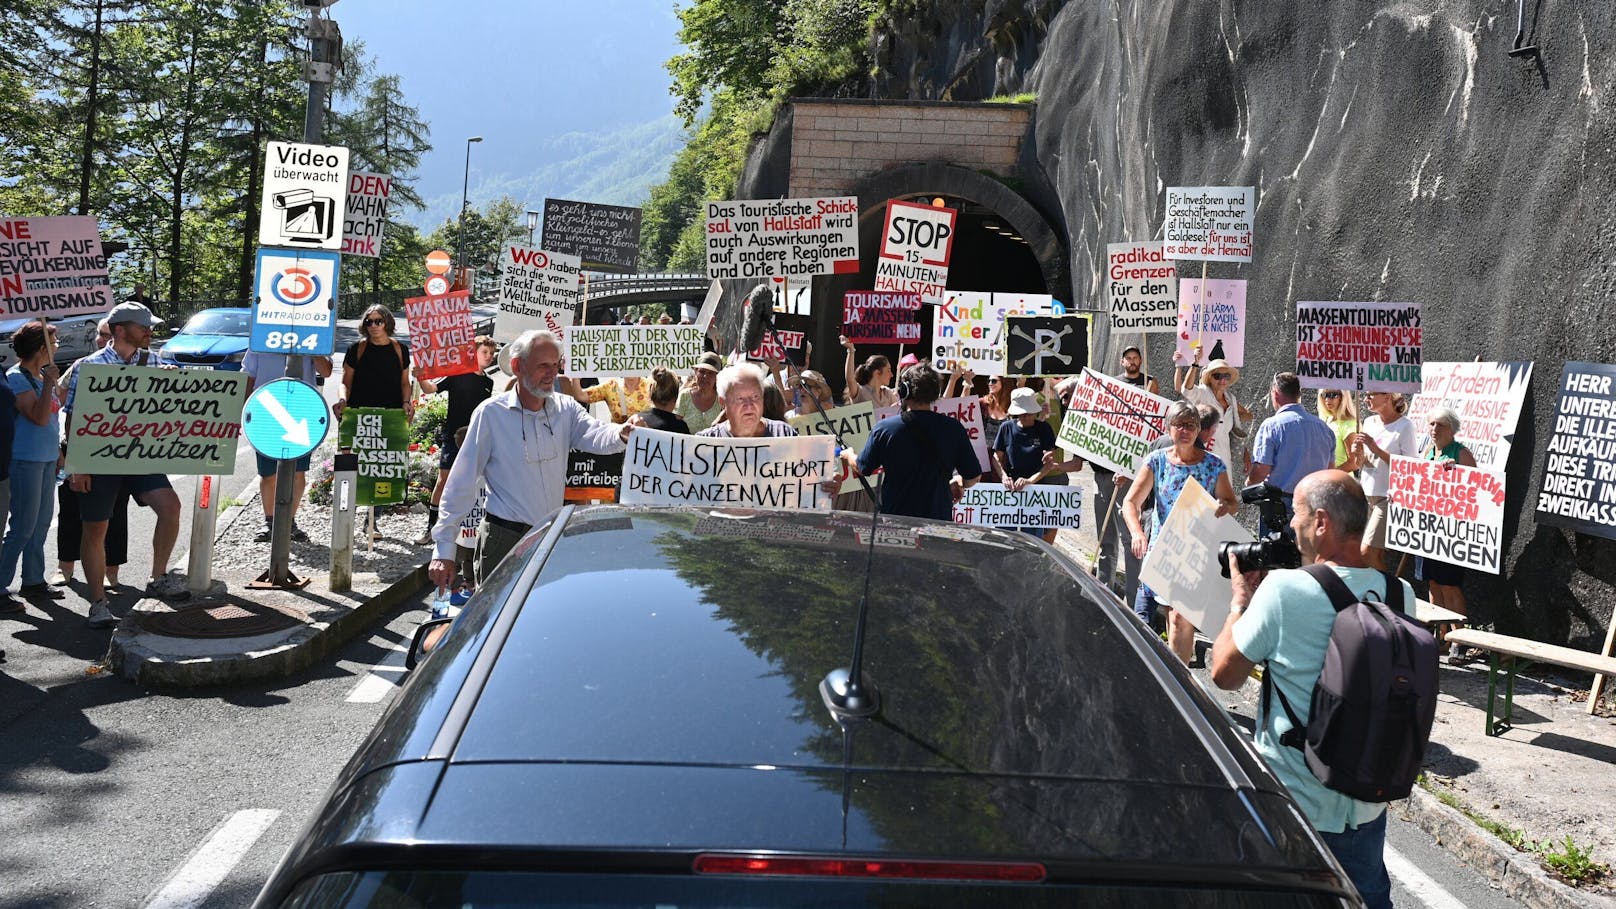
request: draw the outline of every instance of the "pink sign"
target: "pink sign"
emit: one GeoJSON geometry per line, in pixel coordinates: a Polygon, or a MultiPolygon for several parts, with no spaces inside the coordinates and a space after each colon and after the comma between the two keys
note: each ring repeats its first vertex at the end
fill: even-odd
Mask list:
{"type": "Polygon", "coordinates": [[[1247,281],[1237,279],[1207,279],[1204,295],[1201,278],[1179,277],[1179,283],[1176,351],[1182,355],[1182,362],[1186,365],[1195,359],[1193,348],[1199,346],[1202,364],[1215,359],[1223,359],[1232,367],[1244,366],[1244,334],[1246,322],[1246,303],[1247,281]]]}
{"type": "Polygon", "coordinates": [[[469,299],[471,292],[462,290],[443,295],[409,298],[404,301],[410,334],[412,367],[417,378],[432,379],[477,371],[477,362],[469,299]]]}
{"type": "Polygon", "coordinates": [[[33,218],[0,218],[0,319],[52,317],[107,313],[115,304],[95,218],[86,215],[33,218]]]}

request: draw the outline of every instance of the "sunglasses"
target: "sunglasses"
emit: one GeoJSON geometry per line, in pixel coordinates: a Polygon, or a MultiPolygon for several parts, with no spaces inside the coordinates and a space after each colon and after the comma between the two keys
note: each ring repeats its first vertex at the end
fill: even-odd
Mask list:
{"type": "Polygon", "coordinates": [[[1210,377],[1216,381],[1229,381],[1233,378],[1232,374],[1226,373],[1215,373],[1210,377]]]}
{"type": "Polygon", "coordinates": [[[377,325],[386,326],[386,321],[382,319],[365,319],[362,324],[365,326],[377,325]]]}
{"type": "Polygon", "coordinates": [[[1337,400],[1341,398],[1341,394],[1338,392],[1327,392],[1322,395],[1323,400],[1337,400]]]}

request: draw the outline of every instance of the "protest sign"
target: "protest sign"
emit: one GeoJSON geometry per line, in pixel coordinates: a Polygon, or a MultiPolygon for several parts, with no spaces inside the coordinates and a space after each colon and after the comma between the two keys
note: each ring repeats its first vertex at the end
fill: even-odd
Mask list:
{"type": "Polygon", "coordinates": [[[752,516],[709,515],[700,518],[691,530],[694,534],[763,542],[788,543],[827,543],[833,540],[837,532],[834,528],[809,526],[795,521],[756,518],[752,516]]]}
{"type": "Polygon", "coordinates": [[[1407,414],[1417,437],[1428,436],[1428,412],[1439,404],[1449,407],[1460,417],[1461,429],[1456,438],[1471,450],[1480,469],[1505,470],[1526,391],[1530,383],[1533,365],[1530,361],[1478,362],[1425,362],[1421,368],[1421,391],[1410,399],[1407,414]]]}
{"type": "Polygon", "coordinates": [[[953,518],[956,523],[1010,528],[1050,529],[1054,528],[1077,529],[1080,525],[1081,513],[1084,507],[1084,489],[1076,486],[1030,485],[1019,491],[1010,490],[1000,483],[979,483],[965,489],[963,497],[953,505],[953,518]]]}
{"type": "Polygon", "coordinates": [[[1004,376],[1006,371],[1002,334],[1006,317],[1013,315],[1053,315],[1053,299],[1048,295],[971,292],[952,292],[945,303],[933,308],[932,363],[935,368],[946,373],[959,365],[985,376],[1004,376]]]}
{"type": "Polygon", "coordinates": [[[1584,362],[1566,362],[1561,376],[1552,433],[1547,444],[1535,514],[1537,523],[1607,538],[1616,538],[1616,393],[1613,389],[1616,366],[1584,362]]]}
{"type": "Polygon", "coordinates": [[[469,291],[456,291],[445,295],[407,298],[404,302],[411,343],[411,365],[417,379],[432,379],[478,371],[471,314],[469,291]]]}
{"type": "Polygon", "coordinates": [[[544,203],[541,241],[544,249],[579,257],[583,268],[593,271],[633,274],[637,269],[640,246],[641,209],[637,208],[547,198],[544,203]]]}
{"type": "Polygon", "coordinates": [[[1304,388],[1416,393],[1421,390],[1422,331],[1420,303],[1299,302],[1297,314],[1297,373],[1304,388]]]}
{"type": "Polygon", "coordinates": [[[408,487],[409,451],[408,425],[403,408],[349,408],[343,411],[339,427],[338,449],[353,450],[358,460],[356,503],[360,505],[377,505],[398,504],[405,500],[408,487]]]}
{"type": "Polygon", "coordinates": [[[565,335],[567,374],[573,377],[610,377],[647,376],[654,367],[663,366],[680,373],[686,372],[703,352],[703,332],[694,325],[671,325],[633,326],[616,325],[612,326],[574,326],[565,335]]]}
{"type": "Polygon", "coordinates": [[[1164,227],[1164,257],[1173,260],[1185,259],[1246,262],[1252,261],[1253,253],[1255,187],[1169,187],[1166,192],[1166,217],[1164,227]]]}
{"type": "MultiPolygon", "coordinates": [[[[802,351],[805,340],[805,333],[796,331],[775,330],[766,332],[757,347],[748,352],[747,356],[754,360],[763,360],[786,361],[789,352],[802,351]]],[[[801,354],[793,354],[790,358],[795,362],[802,362],[801,354]]]]}
{"type": "Polygon", "coordinates": [[[1218,502],[1192,477],[1187,479],[1167,519],[1151,544],[1140,570],[1140,580],[1149,586],[1161,602],[1167,603],[1205,636],[1216,638],[1226,622],[1232,593],[1231,581],[1221,575],[1217,555],[1223,542],[1249,543],[1255,539],[1233,516],[1216,516],[1218,502]]]}
{"type": "Polygon", "coordinates": [[[1010,315],[1006,317],[1003,336],[1007,368],[1003,375],[1028,377],[1075,374],[1086,367],[1088,359],[1090,316],[1084,315],[1050,316],[1010,315]]]}
{"type": "Polygon", "coordinates": [[[859,266],[858,207],[856,196],[752,201],[744,200],[706,203],[705,237],[708,276],[714,278],[790,277],[857,273],[859,266]]]}
{"type": "Polygon", "coordinates": [[[1081,379],[1072,391],[1057,438],[1057,445],[1098,467],[1129,478],[1135,475],[1151,444],[1165,432],[1165,417],[1172,402],[1138,387],[1085,368],[1081,379]]]}
{"type": "Polygon", "coordinates": [[[264,246],[328,250],[341,253],[344,235],[339,231],[346,209],[349,151],[344,147],[270,141],[267,146],[260,211],[258,242],[264,246]]]}
{"type": "Polygon", "coordinates": [[[714,279],[710,284],[700,309],[693,324],[705,333],[709,331],[719,303],[723,295],[722,284],[714,279]]]}
{"type": "Polygon", "coordinates": [[[0,319],[35,318],[59,318],[76,315],[106,313],[115,305],[96,219],[88,215],[33,218],[0,218],[0,319]]]}
{"type": "Polygon", "coordinates": [[[1163,333],[1175,331],[1178,325],[1178,280],[1176,264],[1163,256],[1164,244],[1158,241],[1109,244],[1107,248],[1108,293],[1111,330],[1115,332],[1163,333]]]}
{"type": "MultiPolygon", "coordinates": [[[[827,409],[822,412],[814,412],[812,404],[804,400],[809,412],[790,417],[789,421],[801,436],[827,435],[839,438],[856,456],[863,451],[877,419],[873,403],[869,401],[827,409]]],[[[879,485],[880,474],[867,478],[872,487],[879,485]]]]}
{"type": "Polygon", "coordinates": [[[79,369],[73,409],[68,432],[67,470],[82,474],[141,474],[228,475],[233,471],[246,393],[246,377],[240,373],[111,365],[87,365],[79,369]]]}
{"type": "Polygon", "coordinates": [[[1179,285],[1176,349],[1185,364],[1193,362],[1197,345],[1203,354],[1201,362],[1224,358],[1231,367],[1244,366],[1244,342],[1247,281],[1232,279],[1210,279],[1203,284],[1202,279],[1180,278],[1179,285]]]}
{"type": "Polygon", "coordinates": [[[1504,473],[1395,455],[1391,460],[1390,487],[1388,492],[1386,544],[1388,548],[1496,574],[1501,573],[1500,560],[1505,491],[1504,473]]]}
{"type": "MultiPolygon", "coordinates": [[[[972,444],[973,450],[984,472],[990,472],[991,464],[987,450],[993,440],[986,438],[980,397],[968,395],[963,397],[941,398],[934,402],[932,408],[933,412],[952,417],[963,425],[972,444]]],[[[900,412],[896,405],[876,409],[874,418],[877,423],[900,412]]]]}
{"type": "Polygon", "coordinates": [[[849,291],[844,294],[842,334],[854,343],[906,344],[919,342],[921,328],[916,315],[924,304],[918,294],[874,291],[849,291]]]}
{"type": "Polygon", "coordinates": [[[568,328],[574,324],[581,299],[579,285],[581,264],[577,256],[550,252],[517,245],[505,245],[502,254],[502,270],[494,333],[495,339],[503,342],[513,340],[524,332],[533,329],[549,329],[564,341],[568,328]]]}
{"type": "Polygon", "coordinates": [[[741,439],[692,436],[641,428],[629,435],[620,499],[623,504],[704,505],[708,506],[829,510],[835,497],[819,485],[836,478],[839,470],[834,452],[835,440],[827,436],[745,438],[741,439]]]}
{"type": "Polygon", "coordinates": [[[958,214],[956,210],[893,200],[888,203],[874,285],[876,291],[918,293],[924,302],[938,304],[945,302],[947,275],[958,214]]]}
{"type": "Polygon", "coordinates": [[[387,210],[392,178],[388,175],[354,172],[348,175],[348,188],[341,250],[341,254],[379,258],[382,254],[382,243],[387,223],[387,210]]]}
{"type": "Polygon", "coordinates": [[[474,549],[479,527],[485,514],[488,495],[486,486],[479,485],[478,495],[471,510],[467,514],[460,524],[456,540],[457,544],[462,547],[474,549]]]}
{"type": "Polygon", "coordinates": [[[568,456],[566,484],[563,501],[579,503],[615,503],[622,480],[624,458],[622,453],[608,454],[595,454],[572,450],[568,456]]]}

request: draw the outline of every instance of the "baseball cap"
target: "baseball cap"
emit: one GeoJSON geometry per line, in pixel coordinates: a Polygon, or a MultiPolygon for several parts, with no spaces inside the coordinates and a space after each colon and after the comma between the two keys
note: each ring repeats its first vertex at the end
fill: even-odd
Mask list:
{"type": "Polygon", "coordinates": [[[134,324],[144,327],[150,328],[163,321],[154,317],[150,310],[142,304],[130,301],[118,304],[112,309],[107,318],[108,325],[112,326],[120,324],[134,324]]]}

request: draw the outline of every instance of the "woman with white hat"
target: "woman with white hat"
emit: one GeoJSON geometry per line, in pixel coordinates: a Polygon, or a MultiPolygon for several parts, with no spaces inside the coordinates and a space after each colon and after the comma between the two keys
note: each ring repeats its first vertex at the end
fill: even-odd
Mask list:
{"type": "Polygon", "coordinates": [[[1199,363],[1193,363],[1182,371],[1178,390],[1185,401],[1193,405],[1206,404],[1217,410],[1219,415],[1216,427],[1212,452],[1233,472],[1237,463],[1233,457],[1233,440],[1245,438],[1253,415],[1236,397],[1230,389],[1238,380],[1240,372],[1222,359],[1213,359],[1202,370],[1199,363]],[[1192,376],[1199,374],[1200,384],[1192,384],[1192,376]]]}
{"type": "MultiPolygon", "coordinates": [[[[1077,458],[1064,463],[1056,446],[1055,432],[1043,418],[1044,407],[1035,390],[1029,387],[1020,387],[1012,392],[1006,420],[1000,425],[992,444],[991,456],[1007,489],[1018,491],[1029,485],[1035,485],[1048,476],[1068,473],[1081,469],[1083,461],[1077,458]]],[[[1055,530],[1026,529],[1029,534],[1041,536],[1048,542],[1054,543],[1055,530]]]]}

